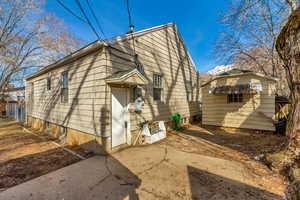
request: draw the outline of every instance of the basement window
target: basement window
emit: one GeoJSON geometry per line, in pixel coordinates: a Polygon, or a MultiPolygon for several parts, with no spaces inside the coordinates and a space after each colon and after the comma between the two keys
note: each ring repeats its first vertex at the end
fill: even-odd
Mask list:
{"type": "Polygon", "coordinates": [[[45,122],[45,126],[48,130],[50,127],[50,122],[46,121],[45,122]]]}
{"type": "Polygon", "coordinates": [[[227,98],[227,102],[228,104],[233,103],[239,103],[243,102],[243,94],[228,94],[227,98]]]}

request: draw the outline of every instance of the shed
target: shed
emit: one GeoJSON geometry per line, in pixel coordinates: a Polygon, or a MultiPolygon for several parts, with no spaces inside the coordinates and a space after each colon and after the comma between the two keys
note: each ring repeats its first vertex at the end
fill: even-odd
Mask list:
{"type": "Polygon", "coordinates": [[[203,85],[202,86],[203,110],[202,115],[202,125],[209,125],[234,128],[251,129],[258,130],[275,131],[274,121],[275,115],[275,106],[276,78],[260,74],[252,71],[233,69],[216,77],[203,85]]]}

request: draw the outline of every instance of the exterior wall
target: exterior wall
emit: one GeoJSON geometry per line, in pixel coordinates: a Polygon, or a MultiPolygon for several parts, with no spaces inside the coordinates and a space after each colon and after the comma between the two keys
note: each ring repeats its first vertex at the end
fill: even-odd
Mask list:
{"type": "MultiPolygon", "coordinates": [[[[137,124],[146,120],[159,120],[170,121],[172,114],[176,112],[180,113],[183,118],[189,118],[200,113],[199,103],[198,101],[200,93],[199,88],[199,80],[194,66],[174,26],[170,25],[163,29],[151,32],[136,38],[124,41],[122,41],[112,45],[115,49],[111,48],[108,49],[109,53],[108,72],[111,73],[121,70],[130,69],[136,66],[133,54],[137,53],[137,63],[144,65],[145,76],[149,81],[148,85],[142,87],[142,91],[145,103],[141,114],[130,113],[131,125],[131,130],[135,130],[138,128],[137,124]],[[153,100],[153,73],[163,73],[163,84],[164,84],[162,101],[158,102],[153,100]],[[192,94],[193,98],[191,102],[187,101],[186,85],[187,81],[192,81],[193,89],[192,94]],[[117,50],[116,49],[123,50],[122,52],[117,50]]],[[[131,88],[131,102],[133,102],[132,95],[133,90],[131,88]]]]}
{"type": "Polygon", "coordinates": [[[24,101],[25,95],[25,89],[21,89],[23,90],[17,90],[5,92],[5,95],[8,95],[7,101],[24,101]]]}
{"type": "Polygon", "coordinates": [[[48,73],[38,76],[27,81],[26,88],[27,116],[32,117],[56,124],[56,125],[73,129],[79,131],[98,136],[103,135],[108,130],[108,126],[104,126],[101,124],[104,115],[103,111],[107,105],[105,91],[107,86],[104,81],[106,77],[106,67],[105,52],[101,49],[98,50],[53,70],[48,73]],[[61,103],[61,86],[60,82],[61,78],[61,73],[68,70],[69,74],[69,99],[68,103],[61,103]],[[51,77],[51,90],[48,91],[46,85],[47,77],[51,77]]]}
{"type": "Polygon", "coordinates": [[[34,129],[40,131],[46,131],[51,135],[56,138],[61,138],[66,139],[66,141],[69,145],[73,146],[77,146],[78,145],[85,149],[86,149],[93,152],[103,154],[107,152],[103,146],[103,140],[101,137],[84,132],[68,128],[65,129],[65,134],[62,129],[63,127],[59,125],[51,123],[49,123],[49,121],[47,126],[45,121],[37,118],[29,117],[28,118],[28,124],[34,129]]]}
{"type": "MultiPolygon", "coordinates": [[[[134,41],[130,39],[112,45],[82,57],[74,61],[52,70],[47,73],[28,80],[26,86],[27,118],[29,124],[36,128],[45,126],[45,122],[50,122],[53,128],[52,132],[58,131],[57,135],[59,136],[60,127],[65,127],[67,131],[67,140],[69,144],[77,144],[82,145],[86,143],[91,143],[103,146],[106,151],[111,151],[111,86],[104,80],[115,72],[122,70],[130,69],[136,66],[132,42],[134,41]],[[65,71],[69,71],[69,103],[61,103],[60,86],[60,81],[61,73],[65,71]],[[52,77],[51,91],[47,91],[46,83],[48,77],[52,77]]],[[[146,120],[162,120],[169,121],[173,113],[178,112],[184,117],[188,118],[200,113],[198,100],[199,98],[199,80],[195,69],[186,51],[182,42],[178,36],[174,26],[166,26],[165,28],[145,34],[134,39],[136,52],[138,55],[138,62],[144,65],[147,80],[151,83],[143,88],[143,92],[145,99],[145,105],[141,114],[130,113],[130,126],[133,131],[137,129],[137,124],[146,120]],[[159,102],[153,101],[153,87],[152,83],[153,73],[163,73],[164,84],[163,95],[163,101],[159,102]],[[193,85],[193,102],[187,102],[186,85],[186,81],[192,81],[193,85]]],[[[130,97],[133,90],[129,88],[130,97]]]]}
{"type": "Polygon", "coordinates": [[[275,81],[270,80],[265,78],[253,75],[243,76],[239,76],[228,78],[223,78],[215,80],[210,83],[202,88],[203,102],[203,124],[207,125],[211,125],[227,127],[240,128],[262,130],[276,131],[273,122],[270,118],[274,119],[275,115],[275,81]],[[255,95],[243,95],[243,103],[227,103],[227,94],[209,94],[209,89],[216,86],[227,85],[243,84],[244,83],[261,83],[263,88],[262,92],[255,95]]]}

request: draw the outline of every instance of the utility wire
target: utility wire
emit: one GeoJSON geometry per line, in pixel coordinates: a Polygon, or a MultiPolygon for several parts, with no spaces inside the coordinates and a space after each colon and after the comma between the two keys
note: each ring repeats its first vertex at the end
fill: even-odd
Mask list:
{"type": "Polygon", "coordinates": [[[88,24],[99,40],[101,40],[101,39],[100,35],[99,35],[94,27],[90,21],[81,4],[79,0],[76,0],[76,3],[80,9],[86,20],[88,24]]]}
{"type": "Polygon", "coordinates": [[[89,0],[86,0],[88,6],[97,24],[99,29],[100,29],[100,30],[103,35],[105,39],[106,37],[106,36],[103,30],[97,17],[90,3],[89,4],[89,0]]]}
{"type": "Polygon", "coordinates": [[[72,15],[81,21],[87,24],[88,24],[88,22],[79,16],[75,14],[72,10],[65,5],[59,0],[56,0],[62,7],[72,15]]]}
{"type": "Polygon", "coordinates": [[[126,0],[127,11],[128,13],[129,26],[134,26],[132,24],[132,20],[131,13],[129,5],[129,0],[126,0]]]}
{"type": "Polygon", "coordinates": [[[137,56],[135,46],[135,42],[134,37],[132,33],[133,33],[133,27],[134,27],[132,23],[132,18],[130,9],[129,4],[129,0],[126,0],[126,4],[127,8],[128,16],[130,31],[127,33],[131,34],[133,46],[133,49],[135,57],[135,61],[137,64],[137,56]]]}

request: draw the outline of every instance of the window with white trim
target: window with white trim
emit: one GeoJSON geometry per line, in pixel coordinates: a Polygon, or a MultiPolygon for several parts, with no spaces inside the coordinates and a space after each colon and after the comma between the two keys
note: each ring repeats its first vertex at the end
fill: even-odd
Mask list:
{"type": "Polygon", "coordinates": [[[61,77],[61,102],[64,103],[68,103],[69,87],[68,72],[66,71],[64,72],[62,72],[61,77]]]}
{"type": "Polygon", "coordinates": [[[186,89],[187,99],[189,102],[192,101],[192,81],[186,81],[186,89]]]}
{"type": "Polygon", "coordinates": [[[153,100],[156,101],[162,101],[163,84],[163,75],[158,73],[154,73],[153,76],[153,100]]]}

